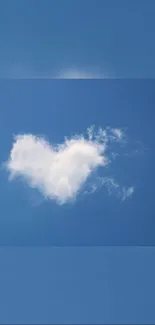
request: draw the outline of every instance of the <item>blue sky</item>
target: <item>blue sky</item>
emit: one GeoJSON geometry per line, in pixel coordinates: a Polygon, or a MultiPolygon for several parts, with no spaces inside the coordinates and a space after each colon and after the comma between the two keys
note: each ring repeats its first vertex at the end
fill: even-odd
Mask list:
{"type": "MultiPolygon", "coordinates": [[[[0,173],[1,181],[0,186],[1,198],[0,245],[17,245],[21,246],[34,245],[78,246],[122,245],[155,245],[154,226],[154,216],[155,208],[153,199],[154,189],[154,105],[155,101],[154,88],[154,81],[148,80],[85,80],[81,81],[75,80],[37,80],[0,80],[1,94],[0,98],[1,116],[0,123],[1,169],[0,173]],[[8,170],[3,167],[3,163],[10,159],[11,151],[13,147],[14,135],[24,134],[41,135],[52,144],[63,143],[65,136],[71,137],[75,134],[83,134],[88,127],[92,125],[104,127],[123,128],[126,135],[126,144],[114,144],[107,154],[109,158],[112,151],[120,154],[106,166],[98,166],[95,172],[91,174],[90,181],[85,183],[86,187],[82,189],[74,202],[68,202],[61,205],[54,199],[44,200],[45,189],[51,198],[56,192],[55,185],[59,184],[60,179],[59,174],[53,183],[46,183],[42,193],[30,187],[27,179],[23,180],[16,178],[10,182],[8,170]],[[117,197],[118,191],[112,186],[112,195],[108,195],[109,185],[100,187],[92,194],[84,195],[85,190],[92,191],[92,184],[98,186],[98,176],[105,180],[105,177],[112,178],[121,188],[134,186],[134,193],[123,202],[117,197]]],[[[13,158],[14,168],[17,172],[17,164],[24,164],[17,158],[24,157],[24,162],[32,153],[26,149],[27,142],[23,142],[22,147],[18,141],[19,149],[16,142],[17,156],[13,158]]],[[[77,158],[72,164],[77,168],[76,177],[82,171],[82,160],[76,166],[75,161],[81,157],[77,153],[77,158]]],[[[37,158],[35,172],[42,160],[37,151],[37,158]]],[[[39,176],[44,181],[44,175],[47,171],[40,169],[39,176]]],[[[69,182],[72,189],[77,184],[74,178],[69,182]]],[[[20,173],[26,178],[26,173],[20,165],[20,173]]],[[[61,198],[62,192],[57,192],[57,198],[61,198]]],[[[40,154],[44,157],[47,153],[42,150],[40,154]]],[[[27,176],[34,180],[34,175],[27,176]]],[[[65,161],[61,166],[67,166],[65,161]]],[[[68,198],[66,192],[64,198],[68,198]]],[[[30,161],[32,170],[32,161],[30,161]]]]}
{"type": "Polygon", "coordinates": [[[154,285],[155,262],[154,255],[155,236],[154,176],[154,107],[155,103],[154,80],[142,80],[142,78],[155,78],[155,45],[153,41],[155,26],[155,2],[151,0],[116,0],[43,0],[0,0],[0,105],[1,109],[0,120],[0,193],[1,197],[0,214],[0,323],[7,324],[92,323],[155,324],[154,285]],[[53,78],[140,78],[135,80],[46,80],[53,78]],[[91,125],[95,125],[96,137],[86,132],[91,125]],[[56,143],[65,145],[55,150],[56,143]],[[69,142],[63,141],[66,135],[69,142]],[[10,175],[15,176],[11,182],[10,175]],[[17,138],[13,136],[23,134],[17,138]],[[29,80],[35,78],[41,80],[29,80]]]}
{"type": "Polygon", "coordinates": [[[148,248],[144,247],[86,247],[77,248],[27,247],[23,248],[7,247],[0,247],[0,304],[1,308],[0,319],[0,324],[98,324],[154,324],[155,320],[155,284],[154,280],[155,268],[155,249],[152,247],[148,248]]]}
{"type": "Polygon", "coordinates": [[[1,0],[0,7],[0,77],[48,77],[73,75],[68,69],[75,70],[74,75],[102,75],[106,77],[137,78],[151,78],[155,76],[155,65],[154,61],[155,53],[154,35],[155,23],[154,19],[155,13],[155,4],[154,0],[130,0],[132,1],[124,0],[64,0],[22,0],[1,0]]]}

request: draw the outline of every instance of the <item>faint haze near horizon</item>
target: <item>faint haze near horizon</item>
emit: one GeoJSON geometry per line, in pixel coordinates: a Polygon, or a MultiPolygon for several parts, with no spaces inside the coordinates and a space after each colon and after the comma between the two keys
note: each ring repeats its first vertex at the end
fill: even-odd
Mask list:
{"type": "Polygon", "coordinates": [[[151,0],[149,2],[136,0],[127,1],[121,0],[97,0],[84,0],[48,0],[44,1],[40,0],[17,0],[13,1],[9,0],[1,0],[0,5],[0,45],[1,49],[0,56],[0,78],[53,78],[57,77],[64,78],[94,78],[103,76],[107,78],[151,78],[155,77],[155,44],[152,40],[154,39],[155,21],[155,2],[151,0]]]}

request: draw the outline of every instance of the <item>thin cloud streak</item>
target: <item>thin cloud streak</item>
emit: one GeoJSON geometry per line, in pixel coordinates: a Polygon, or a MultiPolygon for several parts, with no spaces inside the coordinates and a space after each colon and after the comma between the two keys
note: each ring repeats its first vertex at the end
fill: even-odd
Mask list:
{"type": "Polygon", "coordinates": [[[33,67],[31,67],[25,64],[14,63],[14,64],[6,66],[1,67],[0,70],[0,76],[4,78],[19,79],[104,79],[105,75],[97,69],[89,68],[90,69],[82,68],[65,68],[67,69],[61,68],[63,69],[57,68],[50,68],[45,70],[39,71],[33,67]]]}
{"type": "Polygon", "coordinates": [[[62,70],[56,74],[55,78],[58,79],[104,79],[104,75],[101,73],[91,71],[91,69],[87,71],[83,69],[65,69],[67,70],[62,70]]]}

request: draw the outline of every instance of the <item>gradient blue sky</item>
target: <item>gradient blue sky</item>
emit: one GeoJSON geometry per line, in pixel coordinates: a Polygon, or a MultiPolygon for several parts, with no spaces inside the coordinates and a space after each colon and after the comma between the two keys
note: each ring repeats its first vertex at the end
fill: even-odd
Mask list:
{"type": "Polygon", "coordinates": [[[1,109],[0,130],[1,164],[8,159],[12,145],[13,134],[28,133],[45,135],[51,141],[57,143],[63,142],[64,136],[70,136],[75,133],[83,133],[87,127],[93,124],[100,126],[125,127],[129,138],[128,143],[114,162],[108,169],[101,172],[103,176],[111,175],[121,184],[128,186],[135,185],[135,194],[122,203],[114,196],[108,196],[107,190],[103,188],[91,195],[79,197],[75,204],[69,204],[61,206],[52,201],[44,201],[37,191],[31,189],[23,182],[16,180],[10,183],[7,172],[2,168],[0,174],[1,215],[0,220],[0,245],[56,245],[60,246],[99,245],[155,245],[155,223],[154,216],[155,212],[154,195],[154,165],[155,161],[154,152],[154,113],[155,95],[154,90],[155,82],[150,80],[88,80],[79,81],[75,80],[37,80],[18,81],[0,80],[0,105],[1,109]]]}
{"type": "MultiPolygon", "coordinates": [[[[125,148],[125,154],[113,164],[109,171],[121,184],[135,185],[135,194],[123,203],[112,196],[108,196],[106,190],[102,189],[90,196],[78,198],[75,204],[59,206],[54,202],[45,202],[38,193],[20,181],[8,182],[8,176],[4,169],[0,169],[0,193],[1,197],[0,218],[0,324],[91,323],[155,324],[155,256],[154,247],[130,247],[134,245],[140,246],[155,245],[154,163],[154,124],[155,84],[153,80],[131,80],[121,81],[117,80],[80,82],[40,80],[36,81],[22,81],[0,80],[0,164],[7,160],[12,145],[13,135],[21,132],[45,135],[50,141],[61,142],[65,135],[70,136],[75,132],[80,133],[92,124],[104,126],[125,127],[130,140],[125,148]],[[103,245],[128,245],[128,247],[103,247],[103,245]]],[[[0,77],[21,78],[66,77],[74,73],[74,77],[85,76],[95,76],[129,78],[155,78],[155,45],[154,41],[155,19],[155,0],[92,0],[0,0],[0,77]]]]}
{"type": "Polygon", "coordinates": [[[0,77],[53,77],[60,71],[72,68],[92,74],[101,72],[105,77],[120,77],[143,78],[155,77],[155,44],[154,40],[155,20],[155,4],[154,0],[90,0],[17,0],[1,0],[0,5],[0,77]]]}
{"type": "Polygon", "coordinates": [[[155,249],[143,247],[120,247],[55,248],[47,247],[12,248],[0,247],[0,323],[5,324],[97,324],[155,324],[155,283],[154,279],[155,269],[155,249]]]}

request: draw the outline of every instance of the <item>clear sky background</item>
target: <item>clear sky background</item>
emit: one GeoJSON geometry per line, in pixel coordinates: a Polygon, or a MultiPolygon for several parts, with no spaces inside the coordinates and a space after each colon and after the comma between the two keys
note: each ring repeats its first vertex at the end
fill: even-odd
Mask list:
{"type": "Polygon", "coordinates": [[[84,74],[96,75],[100,73],[105,77],[146,78],[155,77],[155,45],[154,41],[155,19],[155,4],[154,0],[89,0],[24,0],[1,0],[0,7],[0,77],[52,77],[58,74],[62,76],[69,74],[68,69],[74,69],[84,74]]]}
{"type": "Polygon", "coordinates": [[[155,245],[154,216],[155,212],[154,195],[154,165],[155,161],[154,152],[154,106],[155,102],[154,81],[148,80],[88,80],[65,80],[24,80],[0,80],[0,105],[1,109],[0,128],[0,142],[1,152],[0,191],[1,195],[0,240],[0,245],[56,245],[60,246],[103,245],[155,245]],[[9,157],[12,146],[14,134],[27,133],[45,136],[51,143],[60,143],[64,141],[64,137],[82,133],[92,124],[102,127],[106,126],[126,128],[126,133],[128,137],[128,143],[122,148],[117,148],[119,155],[107,168],[102,168],[98,171],[100,176],[111,176],[122,186],[134,186],[135,190],[132,196],[122,202],[113,195],[108,195],[107,189],[103,187],[93,194],[85,196],[81,194],[74,203],[59,206],[55,201],[45,201],[37,191],[29,188],[26,183],[19,180],[8,182],[8,174],[2,165],[9,157]]]}
{"type": "Polygon", "coordinates": [[[22,248],[0,247],[0,324],[7,324],[92,324],[154,324],[155,320],[155,283],[154,279],[155,269],[155,248],[137,247],[112,247],[50,248],[37,247],[22,248]]]}

